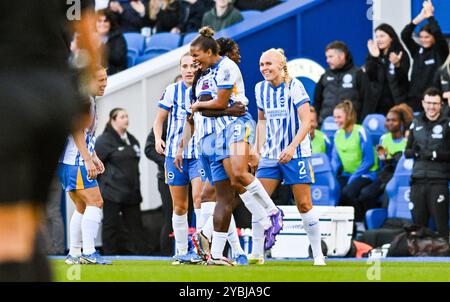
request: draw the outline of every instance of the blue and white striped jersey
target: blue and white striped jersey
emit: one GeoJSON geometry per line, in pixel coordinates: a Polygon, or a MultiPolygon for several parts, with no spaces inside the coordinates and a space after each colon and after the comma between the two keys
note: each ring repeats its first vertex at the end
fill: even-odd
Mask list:
{"type": "MultiPolygon", "coordinates": [[[[240,70],[236,63],[227,57],[225,55],[220,61],[210,68],[210,72],[209,87],[213,97],[216,98],[218,93],[218,89],[232,89],[232,93],[228,105],[229,108],[236,102],[240,102],[247,106],[249,102],[245,94],[245,88],[243,78],[240,70]]],[[[218,134],[227,127],[226,126],[235,121],[238,117],[226,116],[216,118],[216,130],[218,134]]]]}
{"type": "MultiPolygon", "coordinates": [[[[194,125],[195,131],[194,135],[196,139],[196,145],[202,138],[216,132],[216,128],[215,123],[215,118],[207,117],[203,116],[201,113],[197,112],[194,115],[194,125]]],[[[191,101],[192,105],[200,96],[205,95],[213,95],[209,87],[210,73],[206,72],[202,74],[196,84],[196,100],[192,99],[192,93],[190,93],[191,101]]],[[[191,106],[188,107],[188,113],[191,114],[191,109],[190,111],[191,106]]]]}
{"type": "MultiPolygon", "coordinates": [[[[266,119],[266,133],[267,139],[265,144],[261,153],[263,158],[275,159],[279,159],[282,152],[293,140],[301,125],[297,109],[306,102],[310,102],[310,99],[302,83],[298,79],[293,79],[287,88],[284,82],[277,87],[273,87],[270,82],[263,81],[255,85],[255,93],[258,110],[263,111],[266,119]]],[[[312,151],[309,133],[298,147],[292,158],[297,158],[310,157],[312,151]]]]}
{"type": "MultiPolygon", "coordinates": [[[[165,156],[175,158],[179,146],[183,137],[183,132],[187,116],[187,110],[190,106],[190,91],[182,81],[169,85],[164,92],[159,103],[159,107],[165,110],[169,111],[169,117],[166,141],[166,145],[165,156]]],[[[194,137],[189,142],[183,153],[183,158],[187,159],[198,158],[198,153],[194,145],[194,137]]]]}
{"type": "MultiPolygon", "coordinates": [[[[62,154],[60,158],[59,162],[69,165],[84,166],[84,161],[76,145],[72,135],[70,135],[66,141],[66,145],[62,154]]],[[[84,132],[86,144],[89,154],[93,155],[95,148],[95,143],[96,139],[95,135],[96,127],[97,129],[98,118],[95,101],[95,97],[90,97],[91,106],[90,111],[91,116],[92,120],[89,128],[84,129],[84,132]]]]}

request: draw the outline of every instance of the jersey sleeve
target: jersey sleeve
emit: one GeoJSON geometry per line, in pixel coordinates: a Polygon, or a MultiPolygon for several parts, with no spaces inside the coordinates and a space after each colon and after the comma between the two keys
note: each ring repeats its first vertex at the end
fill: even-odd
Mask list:
{"type": "Polygon", "coordinates": [[[264,111],[263,103],[261,97],[262,99],[262,92],[261,90],[263,86],[261,81],[260,83],[257,83],[255,87],[255,94],[256,102],[258,110],[263,111],[264,111]]]}
{"type": "Polygon", "coordinates": [[[232,62],[228,62],[219,67],[219,68],[217,72],[216,81],[218,90],[219,89],[232,89],[236,82],[239,74],[239,71],[237,66],[232,64],[232,62]]]}
{"type": "Polygon", "coordinates": [[[294,81],[291,86],[291,97],[294,104],[296,108],[297,109],[304,104],[308,102],[310,102],[310,98],[306,90],[301,82],[297,80],[292,80],[294,81]]]}
{"type": "Polygon", "coordinates": [[[170,85],[172,86],[167,87],[162,96],[158,104],[159,108],[161,108],[165,110],[170,111],[174,104],[173,101],[174,97],[174,90],[175,92],[174,86],[170,85]]]}

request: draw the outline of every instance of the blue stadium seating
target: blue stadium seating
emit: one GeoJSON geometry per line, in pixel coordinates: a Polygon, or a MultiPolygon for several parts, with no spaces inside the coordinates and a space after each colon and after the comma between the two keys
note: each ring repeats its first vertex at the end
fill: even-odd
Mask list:
{"type": "Polygon", "coordinates": [[[163,53],[158,52],[154,51],[156,52],[150,52],[136,58],[135,62],[135,66],[136,65],[140,64],[146,61],[154,58],[158,56],[163,53]]]}
{"type": "Polygon", "coordinates": [[[123,35],[126,41],[127,45],[127,49],[130,50],[137,51],[139,56],[142,52],[143,52],[145,43],[145,37],[139,33],[124,33],[123,35]]]}
{"type": "Polygon", "coordinates": [[[188,44],[196,38],[198,34],[197,32],[191,32],[193,33],[188,33],[184,35],[182,43],[184,45],[188,44]]]}
{"type": "Polygon", "coordinates": [[[368,115],[367,115],[363,122],[363,125],[368,132],[368,134],[371,139],[374,146],[376,146],[379,142],[380,137],[387,132],[387,131],[384,125],[385,125],[385,116],[380,114],[370,114],[368,115]]]}
{"type": "Polygon", "coordinates": [[[386,186],[386,191],[389,201],[388,208],[372,209],[366,212],[366,221],[368,229],[372,229],[381,227],[387,218],[400,218],[412,220],[410,209],[410,180],[413,164],[413,160],[402,157],[397,166],[393,177],[386,186]]]}
{"type": "Polygon", "coordinates": [[[337,181],[332,171],[331,165],[328,157],[324,154],[314,154],[311,159],[311,163],[313,167],[315,182],[311,187],[311,191],[312,199],[314,205],[327,206],[336,206],[338,202],[339,198],[339,186],[337,181]]]}
{"type": "Polygon", "coordinates": [[[328,116],[330,117],[326,117],[322,124],[321,128],[320,130],[327,135],[329,139],[333,142],[334,140],[334,135],[335,133],[338,129],[338,127],[334,120],[334,117],[332,116],[328,116]]]}
{"type": "Polygon", "coordinates": [[[157,33],[153,35],[152,35],[145,46],[144,54],[153,50],[163,50],[170,51],[177,48],[179,45],[180,40],[180,36],[179,34],[171,33],[157,33]]]}
{"type": "Polygon", "coordinates": [[[244,20],[251,18],[252,18],[261,14],[263,12],[256,10],[248,10],[244,11],[241,11],[242,17],[243,15],[244,20]]]}

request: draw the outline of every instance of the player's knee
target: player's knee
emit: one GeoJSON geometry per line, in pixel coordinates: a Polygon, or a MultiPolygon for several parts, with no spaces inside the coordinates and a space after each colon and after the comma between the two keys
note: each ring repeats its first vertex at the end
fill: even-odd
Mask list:
{"type": "Polygon", "coordinates": [[[312,208],[312,204],[308,203],[302,203],[298,206],[300,213],[305,213],[309,212],[312,208]]]}
{"type": "Polygon", "coordinates": [[[174,205],[173,208],[174,213],[179,216],[185,215],[187,213],[188,209],[185,205],[174,205]]]}

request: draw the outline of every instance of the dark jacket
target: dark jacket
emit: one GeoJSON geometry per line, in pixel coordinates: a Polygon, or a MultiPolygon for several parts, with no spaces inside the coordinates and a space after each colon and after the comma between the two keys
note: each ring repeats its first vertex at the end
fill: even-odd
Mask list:
{"type": "Polygon", "coordinates": [[[180,16],[178,24],[178,28],[180,29],[181,33],[185,33],[196,32],[200,29],[202,23],[202,19],[205,12],[211,9],[211,3],[203,0],[199,0],[193,4],[182,0],[180,0],[181,5],[180,10],[180,16]]]}
{"type": "Polygon", "coordinates": [[[108,75],[112,75],[126,69],[127,67],[127,46],[126,41],[121,32],[117,31],[110,34],[107,41],[105,45],[105,56],[103,60],[103,66],[108,67],[107,71],[108,75]]]}
{"type": "Polygon", "coordinates": [[[164,10],[162,9],[159,11],[156,17],[156,20],[150,20],[149,27],[155,27],[157,33],[164,32],[169,32],[178,25],[180,17],[180,6],[181,6],[179,1],[176,1],[169,4],[164,10]]]}
{"type": "Polygon", "coordinates": [[[122,2],[120,3],[123,9],[122,15],[115,13],[116,17],[118,21],[121,32],[125,33],[126,32],[140,32],[142,27],[146,26],[148,18],[148,1],[142,1],[138,0],[144,3],[145,9],[145,15],[141,17],[139,13],[134,10],[131,6],[129,2],[122,2]]]}
{"type": "Polygon", "coordinates": [[[333,115],[333,111],[337,104],[338,104],[345,100],[351,100],[358,113],[360,114],[361,104],[364,97],[363,82],[364,75],[361,69],[355,66],[351,54],[349,54],[347,61],[342,68],[334,70],[329,69],[322,75],[315,88],[314,97],[314,106],[318,115],[320,124],[327,117],[333,115]]]}
{"type": "Polygon", "coordinates": [[[409,51],[414,62],[413,63],[411,78],[411,83],[408,95],[409,100],[408,104],[412,107],[414,111],[423,111],[420,102],[426,89],[432,86],[436,71],[445,61],[449,53],[448,45],[444,36],[437,22],[433,16],[427,19],[436,42],[431,48],[426,49],[414,41],[412,35],[416,26],[412,23],[406,26],[401,35],[403,41],[409,51]]]}
{"type": "Polygon", "coordinates": [[[107,126],[103,134],[98,137],[95,148],[96,152],[98,156],[105,166],[105,172],[97,177],[103,198],[107,201],[118,203],[124,203],[129,204],[140,203],[142,199],[140,188],[140,175],[139,171],[140,149],[139,143],[134,136],[127,132],[130,145],[123,141],[117,132],[111,126],[107,126]]]}
{"type": "Polygon", "coordinates": [[[410,66],[410,59],[404,49],[390,49],[387,55],[381,54],[380,57],[373,57],[369,54],[367,57],[365,65],[366,71],[365,96],[361,112],[361,119],[370,114],[376,113],[387,114],[390,108],[396,105],[407,101],[407,94],[409,87],[408,73],[410,66]],[[403,55],[400,63],[400,67],[396,68],[389,60],[389,54],[392,52],[398,53],[403,50],[403,55]]]}
{"type": "Polygon", "coordinates": [[[222,16],[218,16],[215,8],[212,9],[205,13],[202,20],[202,26],[208,26],[212,28],[216,33],[223,29],[239,22],[243,20],[243,17],[239,11],[230,4],[228,8],[222,16]]]}
{"type": "Polygon", "coordinates": [[[412,177],[413,180],[427,180],[447,182],[450,178],[450,128],[448,116],[442,114],[437,121],[429,121],[423,112],[417,117],[416,117],[411,125],[407,145],[404,153],[406,158],[414,158],[414,163],[412,177]]]}
{"type": "Polygon", "coordinates": [[[439,89],[444,93],[445,92],[449,92],[450,90],[450,74],[447,68],[439,68],[439,69],[436,74],[434,79],[434,83],[433,86],[439,89]]]}
{"type": "MultiPolygon", "coordinates": [[[[157,164],[158,168],[158,176],[157,174],[158,179],[163,180],[165,179],[165,167],[164,169],[165,161],[165,156],[158,153],[157,152],[155,148],[155,136],[152,128],[147,138],[144,152],[146,156],[148,159],[153,161],[157,164]]],[[[163,141],[167,140],[166,139],[167,133],[167,118],[164,122],[163,126],[162,137],[163,141]]]]}

